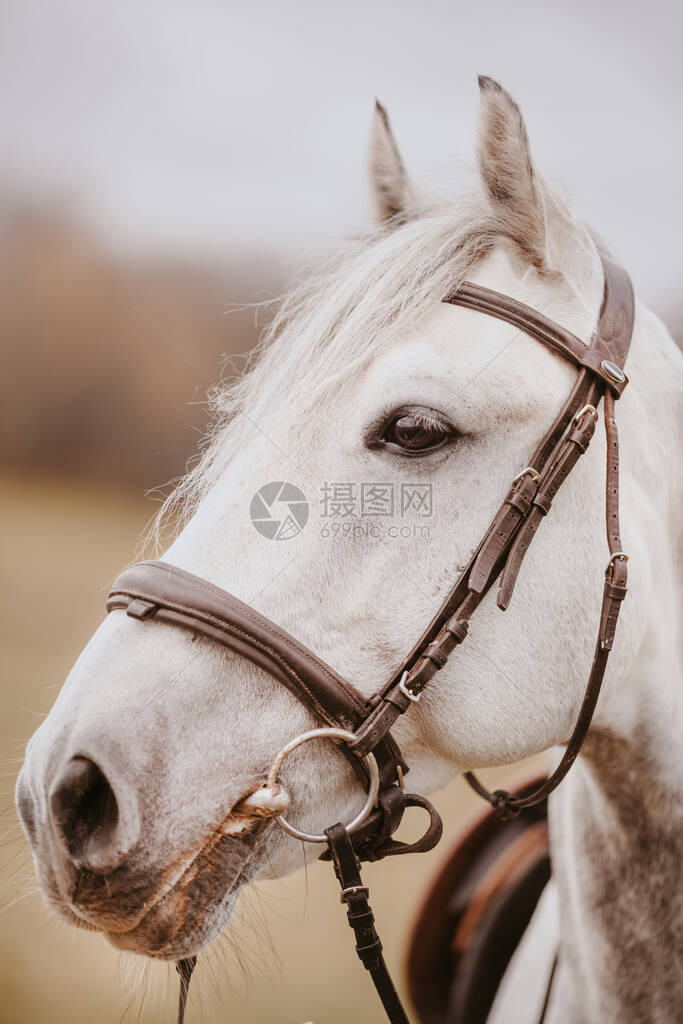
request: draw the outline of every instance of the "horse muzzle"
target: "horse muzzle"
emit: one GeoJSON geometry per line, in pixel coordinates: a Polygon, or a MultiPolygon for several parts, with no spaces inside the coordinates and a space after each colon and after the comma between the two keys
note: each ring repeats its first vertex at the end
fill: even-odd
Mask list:
{"type": "Polygon", "coordinates": [[[251,877],[251,870],[271,820],[289,807],[289,797],[282,787],[272,791],[261,787],[245,794],[230,811],[195,844],[159,867],[147,846],[135,793],[111,768],[106,772],[92,759],[80,755],[71,759],[58,771],[43,800],[38,795],[27,763],[17,782],[16,801],[20,819],[32,847],[41,888],[49,905],[71,924],[104,932],[115,947],[170,960],[196,951],[206,945],[229,920],[241,887],[251,877]]]}

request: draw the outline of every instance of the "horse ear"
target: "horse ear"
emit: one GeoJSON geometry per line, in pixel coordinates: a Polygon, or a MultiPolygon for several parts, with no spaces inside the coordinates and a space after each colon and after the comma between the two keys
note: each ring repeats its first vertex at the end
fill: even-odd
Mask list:
{"type": "Polygon", "coordinates": [[[481,177],[493,211],[497,228],[501,235],[511,239],[527,260],[542,273],[560,275],[570,287],[591,302],[602,292],[602,271],[596,249],[585,227],[561,198],[535,171],[525,125],[518,106],[506,91],[491,78],[479,76],[480,98],[479,166],[481,177]]]}
{"type": "Polygon", "coordinates": [[[526,129],[520,110],[509,94],[494,79],[479,75],[480,101],[479,154],[479,169],[484,186],[502,231],[515,242],[532,265],[540,269],[546,264],[546,230],[543,186],[536,174],[532,160],[526,129]]]}
{"type": "Polygon", "coordinates": [[[400,222],[405,219],[416,205],[416,201],[406,173],[405,167],[392,131],[386,109],[376,100],[370,146],[370,174],[372,194],[376,219],[381,224],[393,220],[400,222]]]}

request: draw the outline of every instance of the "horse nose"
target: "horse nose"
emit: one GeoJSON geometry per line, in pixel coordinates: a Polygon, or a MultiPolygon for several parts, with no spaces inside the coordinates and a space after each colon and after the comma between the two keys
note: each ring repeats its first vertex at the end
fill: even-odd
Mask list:
{"type": "Polygon", "coordinates": [[[36,827],[34,806],[26,776],[25,768],[22,768],[17,779],[15,794],[15,801],[20,821],[30,842],[33,844],[36,838],[36,827]]]}
{"type": "Polygon", "coordinates": [[[51,817],[59,837],[75,867],[87,869],[96,874],[108,874],[124,862],[140,837],[140,824],[137,803],[123,780],[107,776],[95,762],[84,756],[75,756],[67,763],[51,790],[49,800],[51,817]]]}

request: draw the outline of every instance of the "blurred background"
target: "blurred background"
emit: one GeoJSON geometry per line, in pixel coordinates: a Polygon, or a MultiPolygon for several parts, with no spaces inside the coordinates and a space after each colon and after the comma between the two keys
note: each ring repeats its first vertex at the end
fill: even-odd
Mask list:
{"type": "MultiPolygon", "coordinates": [[[[681,8],[669,2],[437,2],[330,3],[216,0],[139,0],[114,4],[0,1],[0,284],[3,371],[0,377],[0,543],[2,547],[2,756],[5,762],[0,930],[0,1023],[170,1021],[176,990],[166,966],[143,969],[94,938],[53,921],[35,892],[28,850],[16,824],[10,795],[26,741],[52,703],[72,662],[101,618],[107,583],[133,555],[138,538],[170,481],[182,474],[206,424],[206,387],[235,373],[269,313],[254,306],[278,295],[300,268],[367,223],[366,148],[375,95],[388,106],[407,164],[416,178],[447,194],[461,192],[473,181],[478,71],[496,77],[514,94],[525,115],[538,165],[609,242],[633,275],[639,293],[680,337],[683,326],[680,244],[683,235],[681,8]]],[[[306,875],[262,889],[241,909],[231,935],[202,960],[187,1023],[203,1021],[371,1022],[382,1018],[360,970],[328,867],[312,866],[306,875]]],[[[443,849],[412,863],[370,866],[367,873],[391,963],[400,963],[414,908],[443,849]]],[[[476,804],[459,783],[437,798],[451,836],[476,804]]]]}

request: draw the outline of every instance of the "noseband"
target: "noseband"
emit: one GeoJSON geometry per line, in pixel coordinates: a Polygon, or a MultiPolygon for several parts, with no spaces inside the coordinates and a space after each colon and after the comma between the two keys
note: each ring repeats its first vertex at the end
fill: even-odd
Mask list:
{"type": "MultiPolygon", "coordinates": [[[[633,331],[634,299],[630,279],[622,268],[603,254],[604,296],[597,326],[588,345],[531,307],[499,293],[465,281],[446,301],[513,324],[574,364],[579,370],[574,386],[556,418],[521,472],[517,472],[501,505],[467,565],[412,650],[381,689],[369,699],[280,627],[226,592],[204,580],[162,561],[144,561],[124,571],[114,583],[107,604],[108,612],[119,608],[135,619],[178,626],[222,644],[261,667],[287,687],[313,714],[323,727],[295,739],[277,756],[268,781],[276,786],[278,768],[291,749],[313,736],[325,736],[338,743],[369,793],[364,810],[347,826],[336,824],[317,837],[300,832],[284,819],[280,823],[290,832],[310,841],[328,843],[323,858],[332,859],[360,959],[371,975],[392,1024],[408,1022],[382,957],[382,948],[360,874],[360,861],[431,849],[440,839],[442,828],[438,814],[425,798],[404,792],[403,780],[408,768],[390,731],[396,720],[420,699],[428,684],[467,635],[469,618],[498,579],[497,605],[502,610],[508,608],[526,551],[559,489],[590,443],[598,419],[597,406],[603,397],[607,444],[606,527],[609,550],[596,648],[578,718],[558,767],[542,785],[522,797],[500,790],[489,792],[471,772],[465,776],[470,785],[505,819],[544,800],[568,773],[588,732],[614,638],[619,609],[626,593],[627,555],[623,552],[619,529],[618,438],[613,410],[628,381],[623,371],[633,331]],[[429,814],[429,826],[418,841],[409,845],[392,839],[407,807],[422,806],[429,814]]],[[[194,957],[179,962],[182,1019],[194,957]]]]}

